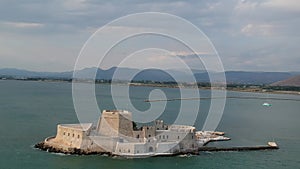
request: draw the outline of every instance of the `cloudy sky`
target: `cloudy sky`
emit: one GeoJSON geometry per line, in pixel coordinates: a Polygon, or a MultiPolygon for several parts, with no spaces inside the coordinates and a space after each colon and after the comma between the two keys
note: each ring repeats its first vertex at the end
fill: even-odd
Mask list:
{"type": "MultiPolygon", "coordinates": [[[[225,0],[165,1],[123,1],[69,0],[50,0],[46,1],[32,0],[21,1],[9,0],[1,0],[0,5],[0,68],[15,68],[39,71],[64,71],[73,69],[76,59],[82,47],[88,38],[99,28],[113,20],[126,15],[141,12],[160,12],[173,14],[188,20],[204,32],[212,42],[217,50],[223,63],[225,70],[266,71],[300,71],[300,56],[299,52],[300,38],[300,5],[299,0],[225,0]]],[[[179,56],[184,55],[177,50],[179,56]]],[[[155,62],[155,57],[151,59],[155,62]]]]}

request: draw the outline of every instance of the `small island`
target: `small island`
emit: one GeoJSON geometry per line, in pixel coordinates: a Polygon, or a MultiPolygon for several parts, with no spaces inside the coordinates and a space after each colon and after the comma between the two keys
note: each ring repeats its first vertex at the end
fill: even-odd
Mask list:
{"type": "Polygon", "coordinates": [[[224,132],[202,131],[196,131],[196,127],[185,125],[167,125],[161,120],[156,120],[152,126],[144,126],[137,128],[135,123],[132,120],[132,113],[128,111],[114,110],[104,110],[96,125],[92,123],[78,124],[61,124],[57,126],[57,132],[56,136],[48,137],[42,142],[35,145],[35,147],[49,152],[53,152],[71,154],[105,154],[126,157],[132,157],[165,156],[169,156],[183,154],[198,154],[200,147],[202,147],[211,141],[217,141],[230,140],[230,138],[224,137],[224,132]]]}

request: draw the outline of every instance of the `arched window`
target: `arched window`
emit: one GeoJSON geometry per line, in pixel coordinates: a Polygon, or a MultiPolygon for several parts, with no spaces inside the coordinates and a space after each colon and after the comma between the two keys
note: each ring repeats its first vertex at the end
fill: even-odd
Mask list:
{"type": "Polygon", "coordinates": [[[153,152],[153,147],[151,145],[149,148],[149,152],[153,152]]]}

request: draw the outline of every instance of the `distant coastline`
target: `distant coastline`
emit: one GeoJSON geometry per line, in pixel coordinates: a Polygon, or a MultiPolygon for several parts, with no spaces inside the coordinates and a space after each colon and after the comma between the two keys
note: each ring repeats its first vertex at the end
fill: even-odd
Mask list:
{"type": "MultiPolygon", "coordinates": [[[[147,87],[151,87],[174,88],[195,88],[195,86],[202,90],[212,90],[210,89],[219,90],[224,90],[225,88],[220,85],[220,87],[213,87],[208,83],[201,83],[201,82],[196,84],[186,83],[167,82],[151,81],[130,81],[132,82],[124,81],[115,81],[103,79],[99,80],[83,79],[78,79],[74,81],[80,83],[87,83],[106,84],[127,85],[139,87],[140,86],[147,87]]],[[[227,84],[226,90],[231,91],[243,92],[260,93],[277,94],[281,94],[300,95],[300,87],[288,86],[272,86],[268,85],[248,84],[227,84]]],[[[74,80],[70,78],[18,78],[14,77],[0,76],[0,80],[8,80],[31,81],[54,82],[66,82],[70,83],[74,80]]]]}

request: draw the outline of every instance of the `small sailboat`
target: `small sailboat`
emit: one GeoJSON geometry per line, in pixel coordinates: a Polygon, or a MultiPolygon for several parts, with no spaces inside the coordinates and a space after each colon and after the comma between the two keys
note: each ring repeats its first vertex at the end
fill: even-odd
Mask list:
{"type": "Polygon", "coordinates": [[[271,104],[266,102],[261,105],[268,107],[272,106],[272,104],[271,104]]]}

